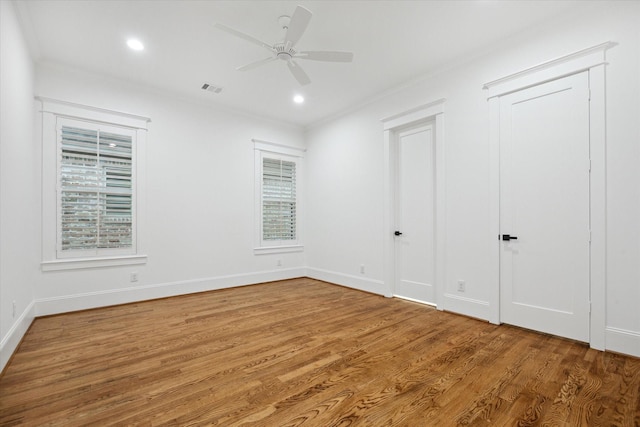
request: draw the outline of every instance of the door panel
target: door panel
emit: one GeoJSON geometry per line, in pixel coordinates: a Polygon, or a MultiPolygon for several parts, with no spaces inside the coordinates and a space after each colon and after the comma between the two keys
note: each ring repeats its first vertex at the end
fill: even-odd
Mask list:
{"type": "Polygon", "coordinates": [[[396,296],[407,298],[429,303],[435,303],[434,284],[434,158],[433,125],[418,127],[398,134],[397,146],[398,169],[396,195],[397,199],[396,228],[403,234],[396,237],[396,296]]]}
{"type": "Polygon", "coordinates": [[[589,120],[588,73],[584,72],[500,97],[500,233],[516,236],[517,240],[501,241],[500,276],[500,321],[507,323],[583,341],[589,341],[589,308],[590,266],[589,120]]]}

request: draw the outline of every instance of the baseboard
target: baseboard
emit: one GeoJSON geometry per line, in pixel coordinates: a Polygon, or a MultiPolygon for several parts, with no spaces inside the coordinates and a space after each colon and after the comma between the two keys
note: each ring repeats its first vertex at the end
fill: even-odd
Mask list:
{"type": "Polygon", "coordinates": [[[222,276],[198,279],[157,284],[87,293],[68,295],[58,297],[39,299],[35,301],[35,316],[43,316],[134,302],[221,289],[295,278],[305,276],[305,268],[299,268],[282,269],[244,274],[222,276]]]}
{"type": "Polygon", "coordinates": [[[351,288],[368,292],[388,297],[392,296],[390,290],[386,288],[382,281],[359,276],[351,275],[315,268],[306,268],[306,276],[311,278],[328,282],[351,288]]]}
{"type": "Polygon", "coordinates": [[[0,372],[2,372],[14,353],[31,324],[35,316],[35,303],[33,300],[18,318],[0,342],[0,372]]]}
{"type": "Polygon", "coordinates": [[[610,327],[607,327],[605,331],[606,337],[605,336],[606,350],[618,352],[637,357],[640,357],[640,332],[631,331],[627,330],[610,327]]]}
{"type": "Polygon", "coordinates": [[[438,303],[438,307],[448,311],[480,319],[487,320],[490,318],[489,307],[489,303],[485,301],[470,298],[462,297],[458,295],[447,293],[445,293],[442,303],[438,303]]]}

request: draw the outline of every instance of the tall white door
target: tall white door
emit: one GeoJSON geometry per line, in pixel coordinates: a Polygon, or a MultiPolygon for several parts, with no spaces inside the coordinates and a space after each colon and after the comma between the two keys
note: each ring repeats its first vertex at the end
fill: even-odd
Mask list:
{"type": "Polygon", "coordinates": [[[590,282],[590,201],[589,108],[588,73],[583,72],[500,97],[500,273],[500,318],[502,322],[582,341],[589,342],[590,282]]]}
{"type": "Polygon", "coordinates": [[[434,280],[434,194],[434,128],[433,123],[412,128],[398,133],[397,146],[396,216],[395,248],[396,264],[395,296],[427,303],[435,303],[434,280]]]}

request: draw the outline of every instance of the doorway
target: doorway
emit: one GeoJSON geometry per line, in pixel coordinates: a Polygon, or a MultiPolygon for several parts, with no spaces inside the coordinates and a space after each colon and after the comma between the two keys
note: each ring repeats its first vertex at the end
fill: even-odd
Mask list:
{"type": "Polygon", "coordinates": [[[398,297],[438,306],[444,282],[444,137],[444,99],[383,119],[385,139],[385,211],[384,219],[385,295],[398,297]]]}
{"type": "Polygon", "coordinates": [[[433,122],[398,131],[395,143],[396,159],[395,205],[396,209],[394,238],[395,244],[395,270],[396,274],[394,296],[435,305],[434,278],[434,235],[434,217],[435,195],[433,122]]]}
{"type": "MultiPolygon", "coordinates": [[[[504,222],[501,205],[505,200],[502,196],[502,157],[507,154],[501,152],[501,134],[504,128],[501,118],[503,111],[502,99],[529,89],[542,88],[548,83],[560,82],[567,77],[582,75],[577,79],[587,79],[587,89],[582,94],[588,99],[589,195],[589,261],[588,266],[589,284],[587,312],[588,328],[588,339],[591,348],[605,350],[606,324],[606,134],[606,85],[605,70],[608,64],[606,56],[608,50],[616,46],[615,42],[608,41],[551,60],[486,83],[482,88],[486,90],[489,110],[490,212],[491,221],[487,230],[488,248],[496,262],[488,266],[494,284],[488,298],[488,321],[497,324],[505,321],[501,301],[504,297],[502,281],[509,273],[504,271],[503,252],[508,250],[504,245],[509,245],[516,251],[516,242],[521,243],[519,255],[525,253],[524,236],[521,241],[522,231],[505,230],[508,226],[504,222]],[[517,236],[517,240],[497,240],[506,234],[517,236]]],[[[559,312],[568,310],[551,307],[547,312],[552,313],[554,309],[559,312]]],[[[547,244],[551,246],[556,240],[552,238],[547,244]]],[[[529,105],[535,105],[533,96],[529,105]]],[[[516,111],[516,121],[521,113],[516,111]]],[[[580,296],[575,301],[585,307],[578,300],[580,296]]],[[[565,264],[566,269],[573,268],[565,264]]],[[[546,291],[555,293],[555,289],[546,291]]],[[[553,299],[553,293],[548,299],[553,299]]]]}
{"type": "Polygon", "coordinates": [[[590,152],[589,129],[589,85],[588,72],[583,72],[525,89],[500,97],[500,314],[502,322],[582,341],[589,342],[590,248],[590,152]]]}

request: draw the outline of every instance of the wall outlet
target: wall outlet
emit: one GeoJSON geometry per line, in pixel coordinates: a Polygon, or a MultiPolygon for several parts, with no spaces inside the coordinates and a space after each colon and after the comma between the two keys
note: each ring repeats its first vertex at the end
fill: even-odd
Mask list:
{"type": "Polygon", "coordinates": [[[365,268],[364,264],[361,264],[360,267],[360,272],[361,274],[365,274],[365,268]]]}
{"type": "Polygon", "coordinates": [[[458,292],[465,292],[466,290],[466,285],[464,280],[458,280],[458,292]]]}
{"type": "Polygon", "coordinates": [[[138,280],[138,273],[136,272],[131,272],[130,275],[130,282],[137,282],[138,280]]]}
{"type": "Polygon", "coordinates": [[[282,262],[279,258],[277,261],[277,266],[280,267],[282,266],[282,262]]]}

